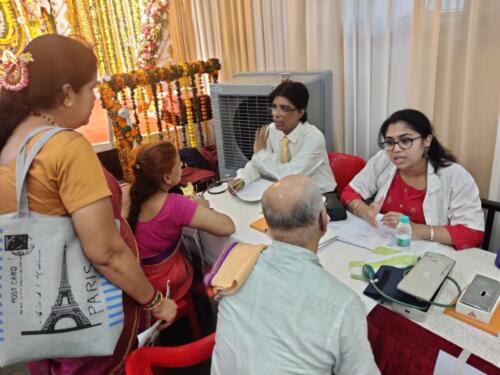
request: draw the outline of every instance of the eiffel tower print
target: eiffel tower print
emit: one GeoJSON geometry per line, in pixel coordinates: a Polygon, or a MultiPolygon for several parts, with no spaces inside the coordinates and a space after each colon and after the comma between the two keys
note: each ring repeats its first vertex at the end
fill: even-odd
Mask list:
{"type": "Polygon", "coordinates": [[[61,279],[59,287],[59,292],[55,304],[51,307],[51,312],[40,331],[22,331],[20,335],[28,335],[47,334],[60,333],[84,329],[100,325],[101,323],[92,325],[91,323],[79,307],[72,293],[68,277],[66,255],[67,246],[65,243],[64,247],[61,279]],[[67,328],[56,329],[56,325],[62,318],[67,318],[71,319],[75,322],[76,326],[67,328]]]}

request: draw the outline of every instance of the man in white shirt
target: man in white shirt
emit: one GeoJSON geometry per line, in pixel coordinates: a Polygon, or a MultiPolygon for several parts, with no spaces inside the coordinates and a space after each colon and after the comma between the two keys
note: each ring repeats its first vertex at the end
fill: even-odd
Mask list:
{"type": "Polygon", "coordinates": [[[268,97],[272,103],[271,108],[274,122],[257,130],[254,143],[254,153],[252,158],[245,167],[238,170],[236,178],[230,182],[230,190],[236,191],[256,180],[264,176],[277,180],[289,175],[301,173],[311,177],[323,193],[335,191],[336,183],[329,164],[324,136],[317,127],[308,123],[306,110],[309,97],[307,89],[302,83],[287,80],[278,85],[268,97]]]}
{"type": "Polygon", "coordinates": [[[323,269],[316,254],[319,241],[326,230],[328,220],[319,189],[310,178],[302,175],[293,175],[284,178],[270,187],[264,194],[262,202],[263,212],[269,227],[273,243],[262,252],[248,278],[236,293],[222,297],[218,307],[218,317],[214,352],[212,359],[212,375],[248,375],[281,374],[326,375],[336,374],[379,375],[367,337],[367,322],[363,304],[356,294],[323,269]]]}

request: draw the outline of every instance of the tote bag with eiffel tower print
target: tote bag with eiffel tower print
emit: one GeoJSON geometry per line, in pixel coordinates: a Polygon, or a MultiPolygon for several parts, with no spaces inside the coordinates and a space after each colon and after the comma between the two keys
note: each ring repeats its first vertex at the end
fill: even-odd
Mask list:
{"type": "Polygon", "coordinates": [[[104,278],[93,266],[84,254],[69,217],[48,216],[29,212],[25,180],[32,161],[47,140],[56,133],[68,129],[52,128],[43,134],[26,156],[27,141],[47,127],[34,130],[23,142],[17,158],[16,173],[17,212],[0,216],[0,367],[8,364],[39,359],[51,358],[112,355],[123,327],[122,291],[104,278]]]}

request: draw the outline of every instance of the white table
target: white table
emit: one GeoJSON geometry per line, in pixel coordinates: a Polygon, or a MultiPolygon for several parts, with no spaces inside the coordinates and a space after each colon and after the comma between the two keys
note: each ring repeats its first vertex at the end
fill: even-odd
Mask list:
{"type": "MultiPolygon", "coordinates": [[[[248,225],[262,215],[260,202],[252,203],[244,202],[226,192],[218,195],[205,194],[205,198],[209,200],[212,207],[232,217],[236,225],[236,231],[232,238],[218,238],[205,233],[200,234],[204,249],[211,260],[215,260],[220,250],[227,244],[236,240],[249,243],[257,243],[270,244],[272,240],[267,235],[252,228],[248,225]]],[[[429,315],[424,323],[418,323],[425,328],[500,368],[500,339],[460,321],[443,314],[443,309],[434,306],[429,310],[429,315]]],[[[426,251],[432,251],[442,253],[456,260],[456,264],[451,274],[462,287],[470,281],[477,272],[500,280],[500,270],[494,266],[494,254],[478,249],[456,251],[451,247],[425,241],[413,241],[412,250],[415,254],[422,254],[426,251]]],[[[326,270],[358,294],[365,304],[367,313],[377,305],[375,301],[363,295],[363,290],[367,287],[367,282],[351,279],[348,263],[354,260],[366,260],[374,257],[368,250],[352,245],[338,241],[333,241],[317,254],[321,263],[326,270]]],[[[438,299],[443,302],[449,302],[456,294],[455,287],[450,283],[446,281],[438,299]]]]}

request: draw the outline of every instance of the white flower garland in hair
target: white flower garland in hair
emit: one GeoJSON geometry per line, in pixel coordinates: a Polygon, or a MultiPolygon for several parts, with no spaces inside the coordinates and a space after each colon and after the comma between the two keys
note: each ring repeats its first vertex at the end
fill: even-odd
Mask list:
{"type": "Polygon", "coordinates": [[[26,87],[29,83],[28,70],[28,63],[33,61],[32,55],[29,53],[24,53],[17,57],[9,50],[5,50],[3,53],[0,66],[0,86],[5,89],[11,91],[19,91],[26,87]]]}

